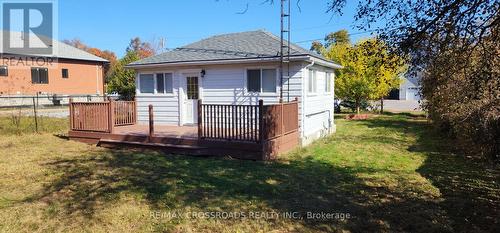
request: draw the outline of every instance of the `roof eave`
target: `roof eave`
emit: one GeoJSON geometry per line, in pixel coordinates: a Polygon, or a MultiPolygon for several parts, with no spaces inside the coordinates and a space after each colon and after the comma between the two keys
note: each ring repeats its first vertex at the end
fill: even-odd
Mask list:
{"type": "MultiPolygon", "coordinates": [[[[143,64],[135,64],[127,65],[124,67],[135,69],[145,68],[168,67],[175,66],[198,65],[210,65],[233,64],[238,64],[254,62],[272,62],[279,61],[280,57],[273,56],[275,57],[248,58],[240,59],[220,59],[214,60],[192,61],[170,62],[157,63],[143,64]]],[[[308,55],[299,55],[301,56],[295,56],[291,57],[291,61],[307,61],[312,57],[308,55]]]]}
{"type": "Polygon", "coordinates": [[[327,67],[335,69],[343,69],[344,67],[340,65],[330,61],[323,59],[322,59],[312,56],[311,55],[309,61],[314,63],[317,64],[327,67]]]}

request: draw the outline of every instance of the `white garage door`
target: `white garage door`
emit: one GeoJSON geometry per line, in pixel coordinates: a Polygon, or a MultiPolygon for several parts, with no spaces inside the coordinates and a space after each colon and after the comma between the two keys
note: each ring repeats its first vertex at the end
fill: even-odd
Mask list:
{"type": "Polygon", "coordinates": [[[406,99],[409,100],[419,100],[421,99],[418,91],[418,88],[412,87],[413,88],[408,88],[406,94],[406,99]]]}

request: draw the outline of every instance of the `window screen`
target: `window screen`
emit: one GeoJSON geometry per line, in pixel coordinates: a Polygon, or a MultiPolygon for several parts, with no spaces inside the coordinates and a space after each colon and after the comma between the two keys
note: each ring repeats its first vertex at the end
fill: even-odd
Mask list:
{"type": "Polygon", "coordinates": [[[68,78],[69,77],[69,73],[68,69],[62,69],[62,78],[68,78]]]}
{"type": "Polygon", "coordinates": [[[164,74],[160,73],[158,74],[156,74],[156,79],[157,93],[163,94],[164,92],[165,94],[165,87],[164,78],[164,74]]]}
{"type": "Polygon", "coordinates": [[[8,76],[8,67],[6,66],[0,66],[0,76],[8,76]]]}
{"type": "Polygon", "coordinates": [[[164,79],[165,85],[165,92],[168,93],[173,93],[173,77],[172,73],[165,73],[164,75],[165,81],[164,79]]]}
{"type": "Polygon", "coordinates": [[[248,92],[260,92],[261,80],[261,73],[260,69],[258,70],[247,70],[247,86],[248,92]]]}
{"type": "Polygon", "coordinates": [[[139,83],[140,81],[140,92],[143,93],[154,93],[154,78],[153,74],[142,74],[141,73],[139,83]]]}
{"type": "Polygon", "coordinates": [[[276,70],[274,69],[263,69],[262,72],[262,92],[271,92],[275,93],[276,91],[276,70]]]}
{"type": "Polygon", "coordinates": [[[31,69],[31,73],[32,83],[35,84],[48,84],[48,69],[46,68],[42,68],[34,67],[32,68],[31,69]]]}

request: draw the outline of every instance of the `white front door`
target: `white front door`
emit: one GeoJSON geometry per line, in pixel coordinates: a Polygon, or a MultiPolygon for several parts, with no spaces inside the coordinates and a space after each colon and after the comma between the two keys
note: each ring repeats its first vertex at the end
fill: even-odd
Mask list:
{"type": "Polygon", "coordinates": [[[185,86],[185,90],[184,95],[185,93],[184,104],[184,120],[185,124],[197,124],[198,122],[198,113],[197,108],[198,110],[199,88],[199,81],[197,76],[187,76],[186,79],[185,86]]]}

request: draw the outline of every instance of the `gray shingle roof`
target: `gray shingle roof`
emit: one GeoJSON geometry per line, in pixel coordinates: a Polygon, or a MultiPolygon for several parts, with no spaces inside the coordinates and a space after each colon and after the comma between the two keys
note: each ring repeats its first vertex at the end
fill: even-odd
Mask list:
{"type": "MultiPolygon", "coordinates": [[[[267,31],[261,30],[256,31],[251,31],[219,35],[211,37],[155,56],[149,57],[132,63],[128,66],[168,63],[177,63],[199,61],[228,60],[235,59],[249,59],[260,58],[279,57],[280,45],[281,45],[280,38],[267,31]]],[[[318,58],[327,61],[327,59],[317,54],[303,48],[295,44],[291,43],[291,56],[301,56],[306,55],[318,58]]]]}
{"type": "MultiPolygon", "coordinates": [[[[53,52],[55,57],[60,58],[80,60],[90,61],[105,62],[109,62],[104,59],[74,47],[66,44],[62,42],[52,39],[52,44],[54,50],[53,52]]],[[[19,38],[20,41],[22,37],[22,32],[11,32],[14,36],[14,38],[19,38]]],[[[35,56],[46,57],[49,55],[33,54],[21,54],[19,55],[31,56],[35,56]]],[[[3,46],[0,46],[0,54],[9,51],[4,51],[3,46]]],[[[3,38],[5,31],[0,31],[0,38],[3,38]]],[[[51,40],[46,37],[47,41],[51,40]]]]}

